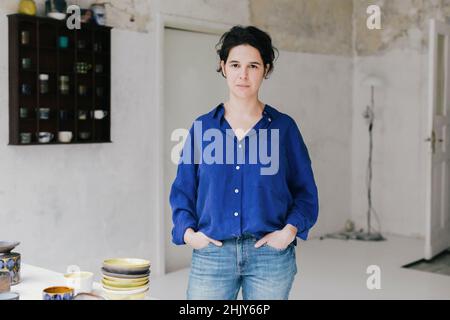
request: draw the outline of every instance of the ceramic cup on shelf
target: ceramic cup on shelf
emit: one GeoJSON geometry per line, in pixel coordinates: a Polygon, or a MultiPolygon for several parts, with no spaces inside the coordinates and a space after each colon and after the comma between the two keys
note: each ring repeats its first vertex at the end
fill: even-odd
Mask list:
{"type": "Polygon", "coordinates": [[[72,272],[64,274],[65,282],[66,280],[66,285],[69,287],[74,288],[75,292],[75,294],[82,293],[88,293],[92,292],[93,286],[93,273],[84,271],[79,271],[75,272],[72,272]]]}
{"type": "Polygon", "coordinates": [[[100,119],[104,119],[108,114],[108,112],[104,110],[94,110],[92,112],[93,114],[93,118],[100,120],[100,119]]]}
{"type": "Polygon", "coordinates": [[[74,289],[69,287],[60,286],[56,286],[54,287],[49,287],[44,289],[42,293],[42,296],[43,300],[73,300],[74,294],[74,289]]]}
{"type": "Polygon", "coordinates": [[[87,120],[87,111],[83,110],[79,110],[78,113],[78,119],[81,120],[87,120]]]}
{"type": "Polygon", "coordinates": [[[82,131],[84,132],[80,132],[79,135],[80,139],[85,140],[86,140],[90,139],[91,135],[91,133],[87,131],[82,131]]]}
{"type": "Polygon", "coordinates": [[[48,120],[50,115],[50,108],[40,108],[38,109],[39,115],[39,119],[44,120],[48,120]]]}
{"type": "Polygon", "coordinates": [[[20,133],[20,143],[23,144],[27,144],[31,143],[32,134],[28,132],[24,132],[20,133]]]}
{"type": "Polygon", "coordinates": [[[70,143],[73,137],[73,133],[70,131],[62,131],[58,132],[58,141],[64,143],[70,143]]]}
{"type": "Polygon", "coordinates": [[[28,108],[24,107],[20,107],[19,112],[20,118],[23,119],[27,118],[28,116],[28,108]]]}
{"type": "Polygon", "coordinates": [[[30,69],[32,64],[31,59],[31,58],[26,57],[28,58],[22,58],[21,61],[22,69],[26,70],[30,69]]]}
{"type": "Polygon", "coordinates": [[[39,143],[48,143],[54,138],[54,134],[49,132],[40,132],[36,134],[38,139],[39,143]]]}
{"type": "Polygon", "coordinates": [[[69,40],[70,39],[66,36],[59,36],[58,40],[58,44],[59,48],[63,48],[64,49],[68,48],[69,40]]]}
{"type": "Polygon", "coordinates": [[[86,96],[87,94],[87,86],[85,85],[79,85],[78,88],[78,94],[81,96],[86,96]]]}

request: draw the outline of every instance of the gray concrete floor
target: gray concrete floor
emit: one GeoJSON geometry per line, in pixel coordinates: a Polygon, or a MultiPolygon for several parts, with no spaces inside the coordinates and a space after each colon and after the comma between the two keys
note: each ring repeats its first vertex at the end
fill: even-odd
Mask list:
{"type": "MultiPolygon", "coordinates": [[[[388,241],[376,242],[364,242],[355,240],[321,239],[311,239],[305,242],[299,241],[296,251],[297,257],[298,272],[289,298],[293,300],[320,299],[441,299],[450,299],[450,276],[416,270],[402,267],[408,264],[421,260],[424,252],[424,240],[383,234],[388,241]],[[367,273],[367,268],[373,264],[380,268],[380,280],[381,288],[371,290],[367,288],[367,280],[372,275],[367,273]]],[[[156,278],[151,278],[150,297],[157,299],[185,299],[185,293],[188,281],[189,269],[184,269],[156,278]]]]}

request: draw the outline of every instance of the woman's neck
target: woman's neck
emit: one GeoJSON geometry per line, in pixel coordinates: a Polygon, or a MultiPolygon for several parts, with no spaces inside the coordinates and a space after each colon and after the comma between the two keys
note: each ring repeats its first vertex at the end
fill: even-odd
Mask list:
{"type": "Polygon", "coordinates": [[[239,115],[242,117],[252,117],[261,115],[264,108],[264,104],[258,99],[249,99],[247,100],[237,99],[230,97],[229,101],[224,103],[225,109],[225,114],[239,115]]]}

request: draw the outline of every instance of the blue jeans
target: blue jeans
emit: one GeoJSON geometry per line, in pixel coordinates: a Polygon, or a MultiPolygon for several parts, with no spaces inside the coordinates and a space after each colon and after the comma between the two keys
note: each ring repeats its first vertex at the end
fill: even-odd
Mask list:
{"type": "Polygon", "coordinates": [[[193,250],[192,261],[187,292],[187,300],[236,300],[240,288],[242,287],[242,296],[244,300],[278,300],[282,299],[287,300],[297,271],[295,252],[295,246],[292,242],[285,250],[279,250],[266,244],[259,248],[255,248],[256,238],[250,235],[245,235],[234,239],[222,241],[223,245],[219,247],[211,243],[205,248],[193,250]]]}

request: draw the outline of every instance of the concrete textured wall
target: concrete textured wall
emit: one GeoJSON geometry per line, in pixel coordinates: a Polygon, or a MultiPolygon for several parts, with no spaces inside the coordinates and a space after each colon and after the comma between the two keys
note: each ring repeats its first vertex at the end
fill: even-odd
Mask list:
{"type": "Polygon", "coordinates": [[[326,54],[348,56],[352,56],[352,24],[353,4],[353,0],[279,0],[275,1],[271,0],[249,0],[251,23],[262,28],[272,34],[278,46],[284,50],[309,53],[326,54]]]}
{"type": "MultiPolygon", "coordinates": [[[[352,168],[352,216],[360,227],[366,226],[365,213],[367,209],[367,201],[365,181],[368,151],[367,127],[361,115],[365,107],[369,102],[369,88],[361,84],[368,75],[376,75],[384,81],[383,87],[376,89],[376,102],[374,136],[374,175],[372,185],[373,204],[377,212],[384,231],[408,236],[425,237],[425,174],[423,166],[424,155],[428,152],[429,145],[424,141],[431,133],[427,132],[428,106],[428,49],[429,19],[434,18],[445,21],[450,12],[450,2],[438,0],[416,0],[382,1],[354,0],[355,31],[354,46],[355,50],[354,69],[352,168]],[[367,30],[365,10],[369,4],[378,4],[382,12],[382,30],[367,30]]],[[[373,225],[378,226],[375,219],[373,225]]]]}
{"type": "Polygon", "coordinates": [[[413,49],[422,52],[427,52],[428,36],[428,24],[430,18],[437,18],[445,21],[445,17],[450,15],[450,2],[445,0],[400,0],[396,1],[382,0],[354,0],[355,36],[355,52],[357,56],[367,56],[377,54],[396,49],[413,49]],[[369,30],[366,26],[366,7],[374,4],[380,6],[382,13],[382,30],[369,30]]]}
{"type": "MultiPolygon", "coordinates": [[[[157,187],[154,148],[156,142],[150,138],[157,137],[154,98],[156,62],[154,58],[156,48],[155,19],[158,12],[206,21],[241,25],[255,24],[271,34],[282,58],[266,90],[271,97],[282,96],[269,102],[295,117],[309,146],[321,197],[321,217],[310,236],[314,237],[338,229],[349,215],[350,208],[352,81],[352,2],[323,0],[313,1],[277,1],[276,7],[268,1],[214,0],[140,0],[110,1],[112,8],[108,9],[108,25],[114,26],[112,60],[113,85],[112,107],[113,121],[112,126],[113,144],[105,146],[98,145],[16,148],[6,146],[7,136],[8,76],[7,47],[2,45],[0,53],[0,102],[4,107],[0,113],[0,120],[4,129],[1,135],[2,146],[0,193],[1,217],[9,217],[6,223],[0,225],[0,237],[23,241],[19,251],[24,254],[24,262],[61,271],[70,263],[98,273],[102,258],[114,256],[136,256],[150,259],[156,265],[156,213],[154,206],[157,187]],[[135,23],[130,22],[131,16],[135,17],[135,23]]],[[[7,43],[6,14],[16,12],[17,1],[7,0],[0,3],[0,42],[7,43]]],[[[86,7],[95,1],[79,0],[71,2],[86,7]]],[[[37,0],[38,10],[42,15],[44,0],[37,0]]]]}

